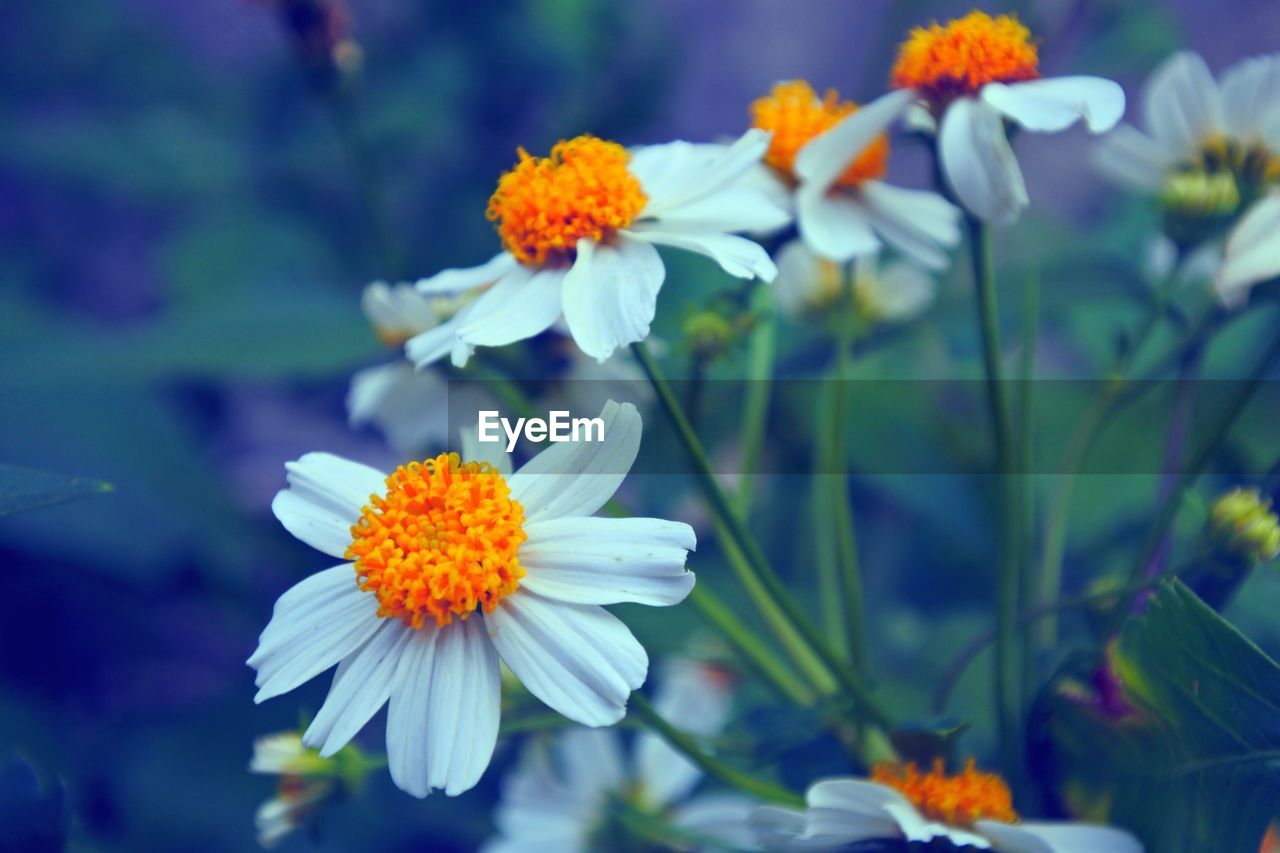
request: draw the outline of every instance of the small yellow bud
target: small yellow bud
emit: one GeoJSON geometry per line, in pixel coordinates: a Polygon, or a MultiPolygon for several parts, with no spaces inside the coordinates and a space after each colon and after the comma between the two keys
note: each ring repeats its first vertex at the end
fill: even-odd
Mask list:
{"type": "Polygon", "coordinates": [[[1160,200],[1164,213],[1164,230],[1177,244],[1196,245],[1214,236],[1226,227],[1241,208],[1241,194],[1235,176],[1230,172],[1183,171],[1174,174],[1166,183],[1160,194],[1160,200]]]}
{"type": "Polygon", "coordinates": [[[692,352],[704,358],[713,358],[725,352],[734,341],[738,330],[730,319],[714,311],[699,311],[686,318],[683,325],[683,333],[687,344],[692,352]]]}
{"type": "Polygon", "coordinates": [[[1266,562],[1280,554],[1280,521],[1274,513],[1270,511],[1271,501],[1262,497],[1257,489],[1236,488],[1222,496],[1214,504],[1210,513],[1209,526],[1212,537],[1226,550],[1236,556],[1257,562],[1266,562]]]}

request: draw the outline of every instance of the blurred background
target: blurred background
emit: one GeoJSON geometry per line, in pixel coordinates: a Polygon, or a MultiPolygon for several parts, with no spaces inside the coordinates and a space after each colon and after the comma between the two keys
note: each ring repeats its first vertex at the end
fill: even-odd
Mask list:
{"type": "MultiPolygon", "coordinates": [[[[113,492],[0,518],[0,763],[19,755],[34,767],[44,794],[0,787],[0,814],[62,790],[69,837],[86,850],[243,850],[254,844],[253,813],[274,783],[246,772],[254,737],[292,726],[321,700],[327,679],[258,707],[246,660],[278,594],[327,560],[290,538],[268,511],[289,459],[318,448],[385,465],[394,458],[376,432],[349,429],[343,402],[351,372],[389,358],[358,309],[360,289],[373,279],[402,280],[484,261],[497,247],[483,207],[518,145],[542,154],[559,138],[589,132],[629,144],[733,136],[747,127],[747,105],[778,80],[799,77],[864,102],[881,93],[896,44],[908,26],[967,10],[974,4],[909,0],[651,0],[506,0],[482,3],[379,0],[49,0],[4,4],[0,29],[0,462],[109,482],[113,492]]],[[[882,477],[854,480],[880,673],[895,673],[893,702],[920,717],[951,652],[988,625],[989,531],[979,486],[947,477],[882,477]]],[[[1044,282],[1041,370],[1050,375],[1098,375],[1099,356],[1134,308],[1115,298],[1141,278],[1134,263],[1156,213],[1104,186],[1088,169],[1088,137],[1081,133],[1018,140],[1035,212],[1000,239],[1010,281],[1035,257],[1044,282]]],[[[1017,10],[1041,37],[1044,72],[1103,74],[1135,88],[1161,58],[1182,45],[1202,51],[1214,68],[1280,45],[1280,6],[1270,0],[1061,0],[982,4],[987,12],[1017,10]]],[[[478,788],[458,799],[413,800],[376,772],[362,798],[326,814],[316,834],[286,840],[287,847],[471,850],[484,839],[507,755],[503,752],[478,788]]],[[[920,326],[865,359],[865,376],[949,376],[974,365],[966,277],[955,273],[920,326]]],[[[1106,569],[1094,547],[1150,505],[1153,477],[1093,477],[1079,489],[1068,573],[1106,569]]],[[[760,529],[780,565],[803,592],[811,553],[796,534],[795,483],[772,477],[761,485],[760,529]]],[[[707,261],[674,258],[656,333],[678,342],[681,315],[732,283],[707,261]]],[[[1266,649],[1280,651],[1277,583],[1260,576],[1229,614],[1266,649]]],[[[658,615],[622,608],[654,657],[681,648],[695,620],[685,607],[658,615]]],[[[985,662],[963,679],[953,713],[978,719],[969,751],[987,749],[985,662]]],[[[803,745],[806,721],[763,719],[755,725],[796,727],[796,752],[784,756],[798,786],[824,768],[821,749],[803,745]]],[[[731,597],[709,536],[691,567],[731,597]]],[[[909,185],[923,179],[919,152],[901,151],[892,173],[909,185]]],[[[1252,338],[1211,362],[1227,375],[1252,338]]],[[[364,735],[378,749],[383,725],[375,722],[364,735]]]]}

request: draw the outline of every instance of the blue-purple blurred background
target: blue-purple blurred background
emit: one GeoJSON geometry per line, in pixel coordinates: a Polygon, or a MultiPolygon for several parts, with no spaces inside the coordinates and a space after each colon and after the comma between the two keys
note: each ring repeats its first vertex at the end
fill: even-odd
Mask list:
{"type": "MultiPolygon", "coordinates": [[[[270,518],[269,499],[283,482],[283,461],[319,448],[379,463],[391,459],[376,433],[349,431],[342,402],[351,370],[386,357],[357,309],[362,285],[481,262],[496,245],[483,211],[489,193],[519,144],[539,153],[559,138],[587,131],[629,143],[718,138],[744,130],[748,103],[780,78],[803,77],[863,101],[880,93],[895,44],[907,26],[972,6],[923,0],[653,0],[514,0],[477,3],[349,0],[343,17],[302,43],[282,0],[48,0],[5,4],[0,26],[0,462],[102,479],[116,486],[111,494],[0,518],[0,758],[24,755],[46,785],[64,785],[72,836],[89,849],[244,849],[253,844],[252,812],[273,784],[245,773],[253,737],[292,725],[322,697],[323,683],[256,708],[247,658],[278,594],[326,560],[293,540],[270,518]],[[332,77],[334,56],[357,70],[332,77]]],[[[1280,5],[1270,1],[1064,0],[983,6],[990,12],[1016,7],[1041,37],[1044,71],[1106,74],[1133,88],[1169,50],[1192,45],[1215,66],[1280,46],[1280,5]]],[[[944,565],[948,539],[930,549],[928,519],[965,528],[945,495],[912,503],[901,493],[889,510],[862,495],[872,522],[863,542],[886,660],[927,694],[947,637],[968,637],[985,623],[985,586],[958,580],[982,563],[944,565]],[[903,595],[903,566],[937,574],[933,601],[903,595]]],[[[1044,250],[1073,258],[1093,243],[1132,259],[1148,212],[1105,186],[1087,170],[1087,137],[1079,133],[1018,141],[1037,213],[1003,240],[1014,258],[1044,250]]],[[[320,837],[287,842],[338,849],[473,849],[486,832],[504,758],[477,790],[457,800],[414,801],[377,777],[361,800],[326,816],[320,837]]],[[[1066,315],[1081,292],[1095,299],[1100,286],[1057,272],[1046,264],[1047,349],[1080,324],[1066,315]]],[[[637,630],[657,650],[679,644],[638,617],[637,630]]],[[[894,172],[914,182],[920,165],[907,151],[894,172]]],[[[707,265],[691,264],[700,277],[719,281],[707,265]]]]}

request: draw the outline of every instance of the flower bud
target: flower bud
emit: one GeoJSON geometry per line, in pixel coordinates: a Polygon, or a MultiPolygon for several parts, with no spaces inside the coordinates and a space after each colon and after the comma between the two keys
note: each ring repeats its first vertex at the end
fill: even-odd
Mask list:
{"type": "Polygon", "coordinates": [[[1235,177],[1231,171],[1185,171],[1176,173],[1167,181],[1159,196],[1164,214],[1164,232],[1177,243],[1184,246],[1197,245],[1221,232],[1233,219],[1241,208],[1241,194],[1235,177]]]}
{"type": "Polygon", "coordinates": [[[1231,555],[1255,562],[1266,562],[1280,554],[1280,522],[1270,509],[1272,501],[1262,497],[1257,489],[1236,488],[1220,497],[1212,507],[1209,520],[1210,535],[1216,543],[1231,555]]]}

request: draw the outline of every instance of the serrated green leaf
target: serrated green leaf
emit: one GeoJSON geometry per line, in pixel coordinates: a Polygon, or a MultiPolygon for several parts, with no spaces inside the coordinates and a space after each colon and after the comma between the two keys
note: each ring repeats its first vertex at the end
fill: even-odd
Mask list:
{"type": "Polygon", "coordinates": [[[103,494],[114,490],[111,484],[90,478],[72,477],[52,472],[0,463],[0,517],[27,510],[48,506],[86,497],[103,494]]]}

